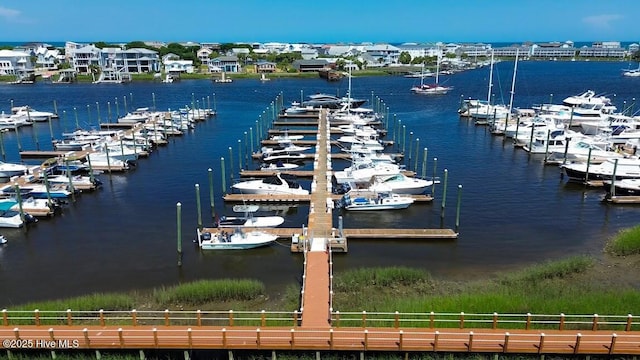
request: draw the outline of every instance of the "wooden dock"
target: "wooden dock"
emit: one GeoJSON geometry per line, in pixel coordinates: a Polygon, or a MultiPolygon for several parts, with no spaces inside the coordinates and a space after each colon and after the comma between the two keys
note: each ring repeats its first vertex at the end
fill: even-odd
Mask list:
{"type": "MultiPolygon", "coordinates": [[[[262,202],[267,202],[271,203],[275,202],[280,203],[280,202],[287,203],[310,203],[312,200],[312,195],[276,195],[254,194],[224,194],[223,199],[228,202],[247,202],[251,203],[262,202]]],[[[422,195],[410,195],[414,200],[416,202],[430,202],[434,199],[429,195],[420,194],[422,195]]],[[[326,200],[337,201],[341,199],[343,195],[328,193],[324,195],[326,200]]],[[[329,204],[325,200],[325,205],[329,204]]]]}
{"type": "Polygon", "coordinates": [[[604,201],[615,204],[640,204],[640,196],[606,196],[604,201]]]}

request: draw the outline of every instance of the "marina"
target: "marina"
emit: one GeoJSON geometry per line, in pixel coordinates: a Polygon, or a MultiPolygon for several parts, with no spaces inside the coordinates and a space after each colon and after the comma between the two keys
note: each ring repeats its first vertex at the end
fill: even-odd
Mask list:
{"type": "MultiPolygon", "coordinates": [[[[186,245],[183,250],[183,268],[175,269],[175,235],[175,214],[175,202],[183,203],[184,239],[193,239],[197,216],[192,184],[207,184],[209,167],[213,170],[215,207],[228,214],[234,202],[222,203],[221,158],[225,160],[227,186],[241,169],[259,169],[259,164],[246,156],[259,148],[257,142],[268,137],[264,128],[258,138],[260,117],[267,118],[265,106],[282,90],[286,99],[298,99],[301,92],[345,93],[346,84],[309,79],[287,79],[269,83],[255,91],[253,82],[238,80],[218,88],[210,81],[182,80],[159,92],[153,84],[131,83],[125,89],[119,85],[72,84],[47,87],[46,83],[10,89],[14,101],[46,112],[57,98],[59,118],[52,122],[54,135],[75,129],[75,110],[92,103],[92,114],[78,110],[79,124],[88,129],[107,123],[107,102],[111,102],[111,124],[115,121],[114,99],[119,97],[122,115],[123,95],[127,96],[129,105],[151,106],[154,92],[157,109],[177,109],[193,102],[191,94],[202,103],[215,92],[218,114],[216,118],[196,125],[196,131],[165,139],[167,146],[159,147],[130,172],[99,175],[104,184],[100,190],[86,194],[63,209],[65,216],[42,221],[25,232],[12,230],[2,232],[10,241],[0,254],[1,263],[0,280],[10,302],[76,295],[93,291],[144,288],[198,278],[222,278],[229,270],[260,279],[275,293],[291,279],[261,272],[256,260],[264,255],[273,258],[274,273],[298,274],[302,259],[290,253],[289,241],[236,254],[208,255],[186,245]],[[26,291],[18,284],[45,276],[50,268],[56,268],[55,294],[34,288],[26,291]],[[35,244],[55,255],[29,260],[27,249],[35,244]],[[117,255],[126,266],[116,268],[107,260],[117,255]],[[139,274],[124,284],[117,280],[126,272],[139,274]],[[92,233],[101,228],[100,237],[88,239],[83,234],[92,233]],[[72,285],[62,280],[73,273],[77,280],[72,285]],[[102,119],[98,123],[95,103],[99,101],[102,119]],[[130,260],[142,256],[149,260],[142,263],[130,260]],[[237,100],[240,93],[249,94],[245,100],[237,100]],[[237,139],[241,141],[242,157],[239,153],[237,139]],[[71,260],[82,258],[81,265],[71,260]],[[244,264],[240,270],[235,262],[244,264]]],[[[343,213],[344,234],[351,240],[350,228],[411,229],[417,224],[429,229],[454,228],[458,184],[463,184],[460,231],[458,241],[405,243],[377,237],[350,243],[348,255],[335,257],[335,271],[364,266],[384,266],[398,263],[425,268],[437,277],[458,278],[478,271],[491,272],[577,252],[600,253],[602,241],[619,229],[636,223],[636,207],[603,206],[603,191],[562,180],[559,169],[544,165],[544,155],[530,155],[456,115],[460,98],[486,93],[486,68],[454,75],[448,81],[455,89],[443,97],[411,97],[408,90],[413,82],[402,77],[358,78],[353,93],[376,104],[378,95],[390,109],[387,139],[396,142],[388,151],[404,154],[404,164],[419,176],[443,178],[445,167],[450,175],[446,195],[443,184],[436,184],[432,203],[416,204],[400,212],[343,213]],[[568,227],[573,231],[559,236],[557,232],[568,227]],[[448,205],[442,218],[442,197],[448,205]],[[562,217],[562,223],[552,221],[562,217]]],[[[615,90],[617,103],[635,98],[634,88],[626,88],[617,63],[558,63],[524,62],[520,65],[518,84],[526,84],[527,91],[516,89],[515,105],[525,107],[548,100],[551,91],[558,100],[588,88],[615,90]],[[543,81],[526,81],[537,72],[546,74],[543,81]],[[579,76],[587,69],[597,75],[587,81],[579,76]]],[[[19,129],[20,147],[14,130],[3,134],[7,161],[20,161],[19,151],[37,151],[36,138],[44,152],[50,139],[47,123],[19,129]]],[[[255,215],[279,214],[286,218],[281,227],[300,233],[309,213],[308,203],[291,203],[282,198],[264,205],[278,210],[262,210],[255,215]]],[[[507,80],[504,89],[510,84],[509,63],[496,65],[507,80]]],[[[213,226],[215,217],[203,211],[205,227],[213,226]]],[[[337,158],[332,161],[337,169],[348,166],[347,162],[337,158]]],[[[300,179],[303,187],[310,189],[309,180],[300,179]]],[[[313,171],[308,163],[298,171],[313,171]]],[[[40,162],[23,159],[34,166],[40,162]]]]}

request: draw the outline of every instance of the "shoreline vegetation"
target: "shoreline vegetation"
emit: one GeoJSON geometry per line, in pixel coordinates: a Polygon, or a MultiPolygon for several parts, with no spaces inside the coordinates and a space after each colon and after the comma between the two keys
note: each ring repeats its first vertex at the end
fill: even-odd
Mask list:
{"type": "MultiPolygon", "coordinates": [[[[422,313],[431,311],[481,313],[592,314],[625,315],[637,312],[633,304],[640,304],[640,288],[635,275],[640,267],[640,225],[620,231],[605,244],[602,257],[575,255],[562,259],[490,275],[486,278],[477,280],[455,281],[435,279],[425,270],[404,267],[364,268],[336,273],[334,285],[334,308],[343,311],[362,311],[422,313]]],[[[64,311],[71,308],[75,311],[124,310],[237,310],[289,311],[298,308],[299,284],[290,284],[282,294],[271,297],[263,283],[250,279],[224,279],[220,280],[199,280],[178,285],[120,293],[98,293],[58,300],[33,302],[22,304],[1,304],[0,308],[11,310],[51,310],[64,311]]]]}

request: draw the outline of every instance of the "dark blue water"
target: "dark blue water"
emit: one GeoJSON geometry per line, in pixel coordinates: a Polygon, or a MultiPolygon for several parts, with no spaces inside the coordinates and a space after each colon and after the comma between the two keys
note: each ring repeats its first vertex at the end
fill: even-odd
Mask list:
{"type": "MultiPolygon", "coordinates": [[[[205,225],[213,222],[208,199],[208,168],[213,168],[217,208],[222,209],[220,157],[229,165],[229,146],[234,150],[233,167],[238,173],[238,139],[244,143],[259,117],[281,92],[286,103],[315,92],[346,93],[347,81],[332,84],[320,79],[277,79],[264,83],[250,79],[219,85],[203,79],[170,84],[136,83],[125,85],[101,85],[87,84],[55,85],[40,83],[30,86],[0,86],[0,107],[8,112],[12,98],[15,105],[28,104],[37,109],[52,111],[56,99],[59,113],[68,115],[52,122],[53,137],[75,128],[75,106],[81,128],[97,127],[96,101],[100,105],[101,121],[106,122],[108,101],[114,118],[116,97],[122,115],[126,96],[128,109],[151,105],[154,93],[157,109],[179,108],[195,101],[217,107],[218,117],[198,124],[194,131],[171,139],[169,145],[159,148],[129,173],[101,176],[105,186],[98,191],[81,195],[76,201],[66,206],[62,214],[24,230],[0,229],[11,242],[0,250],[0,308],[31,300],[59,298],[87,293],[149,288],[203,278],[255,278],[265,282],[272,295],[295,283],[303,265],[300,254],[291,254],[287,244],[240,252],[201,252],[191,243],[197,223],[195,185],[200,183],[205,225]],[[182,202],[183,267],[176,267],[176,202],[182,202]]],[[[438,277],[455,279],[482,276],[556,258],[585,253],[599,255],[606,239],[620,229],[637,224],[640,207],[603,205],[603,191],[565,183],[557,167],[543,166],[541,157],[531,156],[470,122],[459,119],[456,112],[461,97],[486,97],[489,68],[462,73],[440,79],[455,87],[452,93],[439,97],[418,96],[408,92],[416,80],[402,77],[359,77],[353,79],[353,96],[363,98],[379,97],[406,128],[406,151],[419,139],[419,174],[422,170],[422,148],[428,147],[427,176],[433,175],[433,158],[437,156],[436,175],[442,177],[445,167],[449,173],[444,221],[441,217],[442,184],[436,187],[434,204],[417,204],[404,211],[344,215],[345,227],[454,227],[458,184],[463,184],[459,240],[455,241],[350,241],[348,254],[335,256],[335,272],[366,266],[402,265],[423,268],[438,277]]],[[[628,66],[624,63],[578,62],[520,62],[514,99],[515,107],[526,107],[552,99],[556,102],[590,88],[613,97],[620,108],[625,100],[629,106],[640,91],[638,79],[622,78],[620,69],[628,66]]],[[[49,125],[44,123],[19,130],[20,145],[24,150],[51,149],[49,125]]],[[[493,88],[497,98],[508,102],[514,63],[497,63],[493,88]]],[[[307,206],[277,210],[286,216],[285,227],[298,227],[306,223],[307,206]]],[[[7,161],[19,161],[16,133],[3,134],[7,161]]],[[[230,213],[229,204],[219,212],[230,213]]],[[[336,161],[336,167],[347,165],[336,161]]]]}

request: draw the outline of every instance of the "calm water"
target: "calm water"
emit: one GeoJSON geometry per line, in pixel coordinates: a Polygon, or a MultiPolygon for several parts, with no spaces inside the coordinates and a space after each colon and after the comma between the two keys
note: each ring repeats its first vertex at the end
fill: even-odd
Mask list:
{"type": "MultiPolygon", "coordinates": [[[[0,230],[11,242],[0,250],[0,308],[29,300],[50,299],[95,292],[147,288],[204,278],[256,278],[266,283],[269,291],[275,295],[298,278],[302,268],[302,256],[290,253],[286,243],[252,251],[202,253],[191,242],[197,222],[194,184],[201,183],[204,224],[212,222],[208,202],[208,169],[213,167],[217,208],[221,208],[220,158],[225,156],[228,167],[230,146],[234,151],[234,170],[238,172],[237,140],[245,141],[245,135],[280,92],[288,103],[315,92],[346,93],[348,82],[328,83],[319,79],[279,79],[264,83],[249,79],[219,85],[206,80],[184,81],[175,84],[139,83],[124,85],[66,85],[0,86],[0,108],[8,112],[12,98],[15,105],[28,104],[39,110],[52,111],[56,99],[59,113],[65,110],[68,115],[52,122],[53,135],[75,128],[75,106],[80,127],[89,128],[97,125],[96,102],[100,105],[102,121],[106,121],[108,101],[114,117],[116,97],[122,114],[126,96],[128,108],[152,105],[152,92],[158,109],[177,108],[196,100],[217,105],[218,117],[197,125],[196,130],[177,138],[140,161],[136,169],[122,175],[100,175],[105,187],[93,193],[83,194],[76,201],[66,206],[62,214],[24,230],[0,230]],[[176,267],[176,202],[182,202],[184,251],[183,267],[176,267]]],[[[640,208],[631,206],[609,206],[600,202],[603,191],[565,183],[557,167],[543,166],[541,157],[532,156],[467,121],[459,119],[456,113],[461,96],[486,98],[488,67],[446,77],[455,90],[442,98],[413,95],[408,90],[417,80],[400,77],[365,77],[353,79],[353,96],[370,99],[373,91],[407,127],[407,140],[419,138],[419,148],[428,147],[427,175],[433,174],[433,157],[437,157],[437,176],[446,168],[449,173],[444,227],[454,228],[458,183],[463,185],[460,236],[456,242],[384,241],[351,241],[348,254],[335,256],[335,272],[366,266],[403,265],[424,268],[438,277],[458,279],[478,276],[578,253],[599,254],[606,239],[621,228],[637,224],[640,208]]],[[[639,79],[622,78],[620,69],[628,67],[626,63],[564,62],[520,62],[514,99],[515,107],[527,107],[553,98],[554,102],[590,88],[613,97],[618,108],[640,94],[639,79]]],[[[415,205],[405,211],[364,214],[345,214],[345,227],[439,227],[443,185],[438,186],[434,204],[415,205]]],[[[45,123],[18,131],[22,149],[51,149],[49,126],[45,123]]],[[[508,102],[514,63],[497,64],[493,88],[497,98],[508,102]]],[[[286,216],[285,227],[298,227],[306,222],[306,206],[276,210],[286,216]]],[[[4,139],[7,161],[19,161],[16,134],[5,133],[4,139]]],[[[230,213],[230,205],[220,212],[230,213]]],[[[419,160],[421,172],[422,149],[419,160]]]]}

